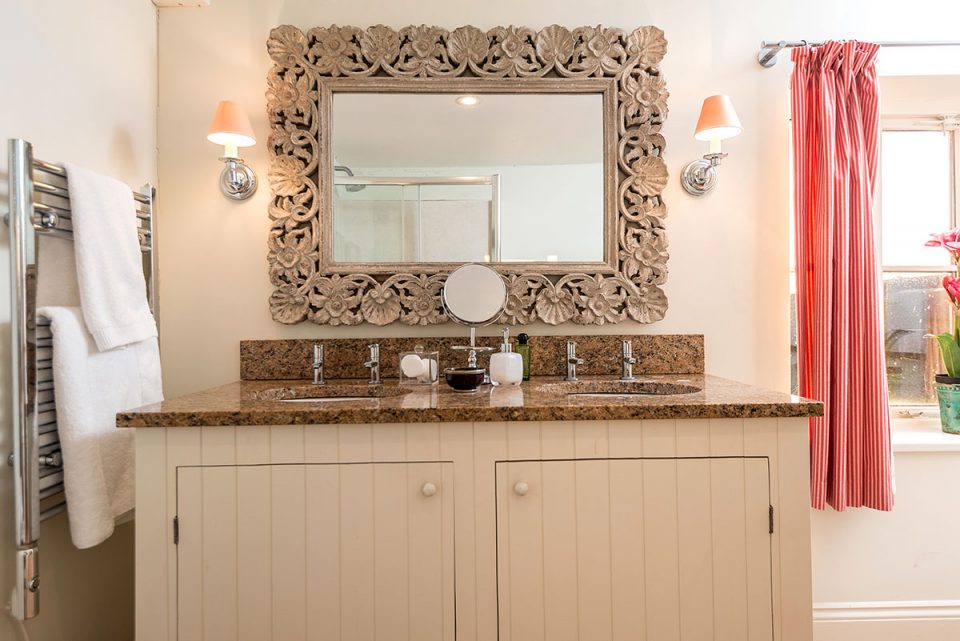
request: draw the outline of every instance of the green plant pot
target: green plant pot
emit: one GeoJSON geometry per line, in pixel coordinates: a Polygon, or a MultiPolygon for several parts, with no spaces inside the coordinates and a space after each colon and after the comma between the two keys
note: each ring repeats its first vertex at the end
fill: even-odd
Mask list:
{"type": "Polygon", "coordinates": [[[946,433],[960,435],[960,379],[953,378],[942,374],[936,376],[936,388],[940,412],[942,431],[946,433]]]}

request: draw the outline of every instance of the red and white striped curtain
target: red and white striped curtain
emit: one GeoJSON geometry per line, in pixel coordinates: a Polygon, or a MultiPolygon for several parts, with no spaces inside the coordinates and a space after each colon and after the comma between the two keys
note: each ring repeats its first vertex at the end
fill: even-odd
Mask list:
{"type": "Polygon", "coordinates": [[[811,504],[821,510],[828,504],[838,511],[855,506],[891,511],[894,502],[890,426],[882,328],[879,265],[872,218],[878,164],[879,90],[875,64],[879,45],[848,41],[793,49],[792,56],[795,65],[791,82],[794,167],[799,376],[799,394],[825,402],[825,417],[810,420],[811,504]]]}

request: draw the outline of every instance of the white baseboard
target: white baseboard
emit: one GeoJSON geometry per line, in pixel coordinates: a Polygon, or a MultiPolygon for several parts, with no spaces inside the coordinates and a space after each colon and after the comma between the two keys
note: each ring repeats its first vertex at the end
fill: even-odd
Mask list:
{"type": "Polygon", "coordinates": [[[918,600],[914,601],[884,601],[862,602],[816,603],[813,610],[814,630],[814,641],[902,641],[916,639],[927,641],[955,641],[960,638],[960,600],[918,600]]]}
{"type": "Polygon", "coordinates": [[[960,619],[960,600],[911,600],[907,601],[871,601],[815,603],[813,609],[813,621],[871,621],[949,619],[960,619]]]}

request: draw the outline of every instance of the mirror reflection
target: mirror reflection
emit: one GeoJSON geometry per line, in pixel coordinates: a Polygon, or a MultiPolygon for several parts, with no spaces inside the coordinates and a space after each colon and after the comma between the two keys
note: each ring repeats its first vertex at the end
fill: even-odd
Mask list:
{"type": "Polygon", "coordinates": [[[391,263],[468,262],[603,262],[604,256],[603,131],[602,96],[598,94],[427,94],[334,92],[332,108],[332,146],[335,188],[332,197],[332,257],[334,262],[391,263]]]}

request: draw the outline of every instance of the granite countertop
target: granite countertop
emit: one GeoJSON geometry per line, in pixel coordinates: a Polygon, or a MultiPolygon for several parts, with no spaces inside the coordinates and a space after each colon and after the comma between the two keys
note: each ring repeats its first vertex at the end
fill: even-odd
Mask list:
{"type": "Polygon", "coordinates": [[[328,385],[318,388],[303,380],[245,380],[117,414],[117,427],[180,427],[187,426],[352,424],[393,423],[664,419],[689,418],[743,418],[820,416],[824,412],[822,403],[703,374],[638,375],[640,386],[657,389],[662,393],[639,396],[605,395],[571,396],[570,392],[614,394],[625,390],[613,377],[584,377],[572,388],[558,377],[536,377],[518,387],[482,387],[475,393],[456,393],[443,382],[433,387],[400,387],[395,380],[386,380],[382,386],[369,386],[362,380],[328,381],[328,385]],[[300,400],[293,402],[278,399],[307,397],[319,390],[321,394],[368,398],[339,401],[300,400]]]}

